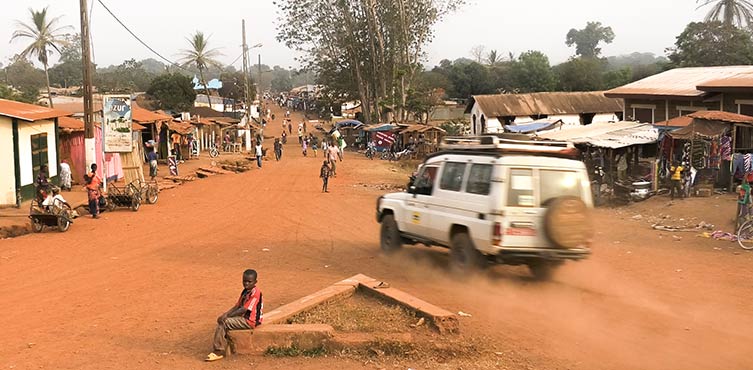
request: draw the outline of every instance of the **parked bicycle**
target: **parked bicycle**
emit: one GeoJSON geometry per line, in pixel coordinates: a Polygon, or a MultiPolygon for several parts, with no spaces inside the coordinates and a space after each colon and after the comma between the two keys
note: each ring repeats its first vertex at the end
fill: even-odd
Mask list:
{"type": "Polygon", "coordinates": [[[213,158],[219,156],[219,151],[216,145],[217,144],[211,143],[208,149],[210,157],[213,158]]]}
{"type": "Polygon", "coordinates": [[[159,191],[158,184],[154,181],[146,181],[136,180],[133,185],[139,190],[140,198],[145,201],[149,204],[155,204],[158,199],[159,191]]]}

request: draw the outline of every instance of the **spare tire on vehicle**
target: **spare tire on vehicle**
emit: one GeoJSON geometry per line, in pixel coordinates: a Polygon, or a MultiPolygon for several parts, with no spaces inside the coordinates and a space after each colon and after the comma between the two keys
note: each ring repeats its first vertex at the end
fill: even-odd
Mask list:
{"type": "Polygon", "coordinates": [[[588,245],[593,236],[593,226],[588,207],[580,198],[572,196],[565,196],[554,199],[550,204],[544,216],[544,228],[547,238],[558,247],[567,249],[581,247],[588,245]]]}

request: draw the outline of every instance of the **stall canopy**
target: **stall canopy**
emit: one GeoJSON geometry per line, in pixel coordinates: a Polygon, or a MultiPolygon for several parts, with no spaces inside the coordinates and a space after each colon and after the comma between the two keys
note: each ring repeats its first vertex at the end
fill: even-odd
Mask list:
{"type": "Polygon", "coordinates": [[[689,122],[686,126],[672,131],[668,133],[673,139],[690,140],[696,135],[704,137],[716,137],[723,134],[729,129],[731,124],[743,124],[753,127],[753,117],[732,113],[720,111],[699,111],[687,115],[689,122]]]}
{"type": "Polygon", "coordinates": [[[389,124],[375,124],[377,125],[372,125],[365,128],[362,130],[369,132],[377,132],[392,131],[396,130],[400,128],[400,126],[389,124]]]}
{"type": "Polygon", "coordinates": [[[365,124],[357,120],[343,120],[345,121],[340,121],[335,123],[335,127],[339,129],[339,128],[348,127],[357,128],[365,124]]]}
{"type": "Polygon", "coordinates": [[[543,119],[541,120],[537,120],[529,123],[517,125],[505,125],[505,131],[509,132],[518,133],[533,133],[535,132],[549,130],[557,127],[563,123],[562,120],[543,119]]]}
{"type": "Polygon", "coordinates": [[[538,134],[539,137],[553,140],[568,141],[578,144],[585,144],[597,147],[616,149],[634,145],[648,144],[657,142],[659,137],[658,129],[654,128],[651,124],[635,122],[619,122],[615,123],[598,123],[561,130],[551,130],[538,134]]]}

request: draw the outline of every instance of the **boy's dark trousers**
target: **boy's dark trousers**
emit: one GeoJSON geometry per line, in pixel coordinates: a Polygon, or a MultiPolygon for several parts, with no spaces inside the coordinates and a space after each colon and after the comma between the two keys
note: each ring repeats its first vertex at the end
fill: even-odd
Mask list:
{"type": "Polygon", "coordinates": [[[677,192],[677,194],[680,198],[684,198],[684,197],[681,186],[681,180],[671,180],[671,185],[670,196],[672,200],[673,200],[675,196],[675,192],[677,192]]]}
{"type": "Polygon", "coordinates": [[[326,192],[328,191],[327,186],[328,188],[328,177],[323,177],[322,180],[323,181],[322,192],[326,192]]]}

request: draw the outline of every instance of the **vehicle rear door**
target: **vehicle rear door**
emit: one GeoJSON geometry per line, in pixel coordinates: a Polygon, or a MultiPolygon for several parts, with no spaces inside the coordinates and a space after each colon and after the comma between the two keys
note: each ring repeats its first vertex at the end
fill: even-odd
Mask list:
{"type": "Polygon", "coordinates": [[[517,168],[513,167],[508,169],[506,193],[502,200],[506,202],[504,208],[503,234],[502,241],[504,247],[537,247],[538,233],[544,230],[536,230],[543,216],[543,211],[539,206],[537,190],[537,182],[535,170],[531,168],[517,168]]]}

